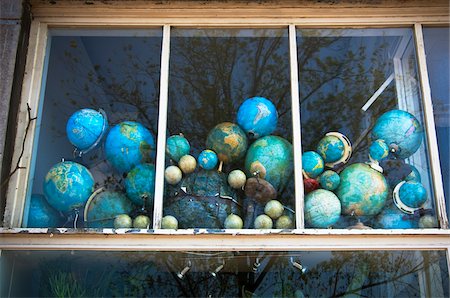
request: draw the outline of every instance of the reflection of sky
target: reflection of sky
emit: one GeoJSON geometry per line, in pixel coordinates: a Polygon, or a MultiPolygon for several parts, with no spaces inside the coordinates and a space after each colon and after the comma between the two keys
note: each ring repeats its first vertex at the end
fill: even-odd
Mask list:
{"type": "MultiPolygon", "coordinates": [[[[159,71],[162,29],[147,30],[146,37],[141,31],[127,30],[110,31],[98,30],[81,32],[77,30],[55,30],[52,37],[44,99],[45,103],[42,114],[33,187],[33,193],[42,193],[42,185],[47,171],[62,158],[73,160],[73,147],[66,138],[65,127],[68,118],[77,110],[83,108],[104,109],[109,119],[110,126],[126,120],[140,121],[151,130],[155,138],[158,110],[159,88],[159,71]]],[[[104,161],[101,145],[77,161],[89,167],[98,183],[103,186],[105,179],[111,176],[112,170],[104,161]]]]}

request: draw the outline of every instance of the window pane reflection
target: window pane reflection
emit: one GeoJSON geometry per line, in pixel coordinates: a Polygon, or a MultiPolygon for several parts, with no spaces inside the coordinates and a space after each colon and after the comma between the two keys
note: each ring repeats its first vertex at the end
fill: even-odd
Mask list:
{"type": "Polygon", "coordinates": [[[444,251],[366,251],[332,252],[165,252],[158,253],[146,252],[40,251],[3,251],[2,256],[2,296],[20,297],[29,296],[62,297],[132,297],[178,297],[336,297],[349,295],[360,297],[413,297],[425,295],[431,297],[449,297],[449,274],[444,251]]]}
{"type": "Polygon", "coordinates": [[[305,173],[305,209],[306,226],[320,228],[347,228],[361,222],[356,228],[426,228],[437,227],[436,215],[430,177],[425,133],[412,31],[408,29],[363,29],[359,30],[321,29],[302,29],[297,31],[299,78],[303,156],[303,169],[305,173]]]}
{"type": "MultiPolygon", "coordinates": [[[[264,213],[265,202],[257,203],[249,196],[245,197],[243,190],[238,186],[232,190],[227,182],[227,175],[232,171],[238,169],[246,173],[248,179],[257,169],[251,170],[251,163],[259,161],[262,167],[259,178],[265,178],[278,194],[272,197],[291,210],[294,205],[291,119],[289,59],[289,53],[287,29],[182,29],[176,28],[171,30],[168,121],[168,137],[182,133],[191,145],[182,155],[189,154],[196,160],[204,149],[212,149],[217,153],[219,161],[224,161],[221,174],[216,171],[221,167],[213,162],[211,170],[198,164],[196,170],[192,173],[187,169],[188,159],[168,155],[166,166],[178,165],[184,173],[182,182],[174,178],[171,186],[166,176],[164,207],[164,215],[176,216],[180,228],[225,228],[224,222],[227,216],[232,213],[239,215],[244,221],[243,228],[253,228],[255,218],[264,213]],[[273,131],[269,129],[260,135],[254,131],[246,131],[239,119],[238,110],[245,100],[254,97],[265,104],[255,106],[258,110],[253,114],[247,109],[243,114],[243,121],[257,121],[261,118],[278,113],[278,122],[273,131]],[[256,147],[257,142],[263,142],[262,147],[273,153],[262,154],[249,157],[252,146],[256,147]],[[243,145],[246,141],[248,146],[243,145]]],[[[294,226],[292,212],[285,208],[284,213],[287,222],[286,229],[294,226]]],[[[276,223],[269,219],[265,228],[275,227],[276,223]]],[[[170,171],[179,171],[171,167],[170,171]]]]}
{"type": "MultiPolygon", "coordinates": [[[[142,163],[153,163],[156,146],[162,29],[142,30],[52,30],[50,40],[47,60],[48,68],[43,78],[45,87],[41,102],[41,112],[37,120],[39,124],[36,136],[34,160],[31,176],[31,184],[23,226],[34,227],[83,226],[83,220],[90,220],[84,223],[84,227],[113,227],[114,216],[123,213],[129,213],[133,218],[143,205],[138,202],[131,202],[130,198],[125,196],[125,176],[136,165],[142,163]],[[87,108],[91,109],[95,116],[87,113],[75,118],[70,118],[75,112],[87,108]],[[90,202],[90,209],[84,207],[92,191],[102,188],[105,190],[94,196],[90,202]],[[44,180],[50,169],[63,159],[65,163],[55,168],[53,178],[44,180]],[[106,115],[101,120],[94,118],[101,116],[99,109],[106,115]],[[80,175],[77,171],[82,168],[79,164],[87,168],[80,175]],[[71,126],[66,128],[69,118],[74,120],[71,126]],[[92,174],[94,182],[89,177],[88,170],[92,174]],[[75,166],[71,166],[70,161],[76,162],[75,166]],[[110,130],[105,124],[106,117],[110,130]],[[87,152],[80,157],[79,152],[87,152]],[[75,138],[69,140],[69,135],[75,138]]],[[[147,211],[151,216],[153,192],[149,192],[147,211]]],[[[149,181],[147,188],[154,187],[149,181]]]]}

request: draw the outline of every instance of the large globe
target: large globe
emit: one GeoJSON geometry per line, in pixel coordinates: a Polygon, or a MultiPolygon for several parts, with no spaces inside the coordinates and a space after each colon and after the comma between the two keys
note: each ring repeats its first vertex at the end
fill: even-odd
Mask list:
{"type": "Polygon", "coordinates": [[[355,163],[345,168],[340,174],[340,184],[336,191],[337,195],[341,201],[343,214],[351,215],[353,212],[356,216],[375,215],[379,213],[385,205],[388,195],[388,185],[386,180],[382,174],[365,164],[359,163],[355,163]]]}
{"type": "Polygon", "coordinates": [[[421,144],[423,138],[424,132],[422,125],[419,122],[412,114],[402,110],[392,110],[385,113],[378,118],[372,130],[372,139],[376,140],[380,139],[384,140],[396,157],[402,159],[406,159],[417,151],[421,144]]]}
{"type": "Polygon", "coordinates": [[[392,205],[387,207],[377,216],[375,224],[377,228],[388,229],[409,229],[418,227],[418,221],[413,215],[405,214],[394,205],[392,205]]]}
{"type": "Polygon", "coordinates": [[[286,140],[277,136],[265,136],[255,141],[248,149],[245,161],[245,168],[249,176],[253,176],[256,171],[260,172],[260,177],[263,178],[271,184],[277,191],[282,190],[292,175],[293,171],[293,152],[292,145],[286,140]]]}
{"type": "Polygon", "coordinates": [[[313,151],[308,151],[303,153],[302,158],[302,167],[304,172],[311,178],[315,178],[319,176],[324,170],[324,162],[321,156],[317,153],[313,151]]]}
{"type": "Polygon", "coordinates": [[[123,193],[115,191],[105,190],[107,191],[101,191],[94,196],[92,196],[86,205],[84,219],[87,227],[94,228],[114,228],[114,221],[115,217],[121,214],[130,214],[136,207],[123,193]]]}
{"type": "Polygon", "coordinates": [[[116,171],[122,174],[130,171],[135,166],[142,163],[151,161],[155,155],[155,144],[154,139],[149,130],[139,123],[130,121],[125,121],[113,127],[108,134],[105,143],[106,160],[107,159],[116,171]]]}
{"type": "Polygon", "coordinates": [[[398,195],[401,202],[405,205],[410,208],[415,208],[413,209],[419,208],[426,202],[427,198],[427,192],[424,186],[420,182],[414,181],[407,181],[400,186],[398,195]]]}
{"type": "Polygon", "coordinates": [[[241,211],[239,205],[238,197],[236,193],[227,183],[227,175],[220,172],[201,169],[199,171],[186,177],[181,183],[182,189],[186,189],[186,193],[178,191],[178,194],[171,194],[171,197],[165,197],[164,202],[164,215],[169,215],[174,216],[178,220],[179,228],[183,229],[190,228],[224,228],[224,224],[225,220],[230,213],[240,215],[241,211]]]}
{"type": "Polygon", "coordinates": [[[108,122],[104,113],[91,109],[86,109],[77,110],[68,120],[66,126],[66,132],[69,140],[76,148],[82,152],[85,152],[97,145],[108,128],[108,122]]]}
{"type": "Polygon", "coordinates": [[[60,213],[50,206],[46,199],[43,195],[37,194],[32,194],[30,200],[30,206],[28,215],[27,228],[54,228],[62,226],[63,222],[60,213]]]}
{"type": "Polygon", "coordinates": [[[149,209],[151,209],[153,205],[154,194],[155,184],[155,165],[146,163],[138,165],[131,170],[127,175],[124,183],[127,195],[133,203],[141,207],[145,205],[149,209]]]}
{"type": "Polygon", "coordinates": [[[269,135],[276,129],[278,119],[278,115],[274,104],[269,100],[263,97],[254,97],[245,100],[239,108],[237,115],[237,123],[247,134],[251,138],[258,138],[269,135]]]}
{"type": "Polygon", "coordinates": [[[49,204],[56,209],[63,212],[68,212],[82,207],[89,198],[93,191],[94,183],[94,179],[88,169],[82,165],[71,161],[65,161],[57,164],[52,167],[47,174],[44,181],[44,193],[49,204]]]}
{"type": "Polygon", "coordinates": [[[217,125],[209,132],[206,143],[206,147],[214,151],[217,155],[220,161],[227,163],[231,163],[241,159],[245,156],[248,144],[247,138],[243,130],[237,125],[233,123],[229,122],[224,122],[217,125]]]}
{"type": "Polygon", "coordinates": [[[178,162],[182,156],[187,155],[189,154],[190,150],[190,145],[188,141],[184,136],[180,135],[173,135],[168,138],[166,142],[166,153],[169,157],[170,158],[175,161],[178,162]]]}
{"type": "Polygon", "coordinates": [[[305,221],[308,226],[315,228],[327,228],[335,224],[339,220],[341,212],[341,204],[337,196],[333,192],[326,190],[322,189],[318,189],[306,195],[305,200],[305,221]]]}
{"type": "Polygon", "coordinates": [[[319,141],[317,147],[317,151],[326,163],[330,163],[338,161],[344,154],[345,146],[341,139],[336,136],[332,135],[327,135],[319,141]]]}

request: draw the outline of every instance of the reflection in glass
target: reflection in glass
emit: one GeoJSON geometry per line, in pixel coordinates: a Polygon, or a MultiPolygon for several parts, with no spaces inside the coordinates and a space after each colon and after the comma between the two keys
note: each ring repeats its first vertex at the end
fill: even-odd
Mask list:
{"type": "MultiPolygon", "coordinates": [[[[255,97],[264,97],[271,102],[278,113],[278,124],[272,133],[270,129],[266,130],[276,137],[268,137],[267,144],[278,144],[287,158],[276,156],[286,164],[274,162],[276,169],[267,169],[265,178],[270,182],[278,193],[277,199],[290,209],[294,206],[292,173],[293,169],[292,154],[291,110],[288,37],[286,29],[182,29],[176,28],[171,30],[171,43],[169,85],[168,136],[182,134],[190,142],[190,154],[196,159],[203,150],[212,149],[216,152],[220,161],[224,161],[222,173],[218,173],[214,158],[204,153],[194,174],[187,170],[191,162],[181,159],[178,163],[184,173],[184,179],[174,186],[165,184],[164,214],[177,217],[181,228],[196,227],[223,228],[225,218],[232,212],[244,218],[244,228],[252,228],[255,217],[263,213],[264,204],[245,199],[241,188],[231,189],[227,182],[227,174],[236,169],[246,172],[248,178],[252,174],[245,166],[244,162],[247,145],[251,146],[258,134],[253,132],[246,134],[244,126],[224,122],[239,123],[237,112],[239,108],[246,99],[255,97]],[[199,168],[212,168],[208,171],[199,168]]],[[[261,118],[271,114],[271,104],[259,98],[257,105],[261,118]]],[[[166,166],[178,165],[173,153],[168,155],[166,166]]],[[[294,218],[293,213],[285,209],[285,215],[294,218]]]]}
{"type": "Polygon", "coordinates": [[[354,227],[360,221],[359,228],[400,228],[437,227],[436,215],[430,176],[423,116],[412,33],[411,29],[353,29],[349,30],[333,29],[297,29],[299,79],[302,137],[303,158],[303,169],[305,173],[305,190],[310,193],[305,198],[305,212],[306,226],[321,228],[331,227],[340,228],[354,227]],[[311,192],[318,187],[325,190],[311,192]]]}
{"type": "Polygon", "coordinates": [[[450,156],[449,152],[450,144],[450,83],[450,52],[449,27],[444,28],[424,28],[423,32],[424,36],[424,42],[427,61],[427,67],[429,76],[433,106],[440,157],[441,170],[445,196],[447,200],[447,213],[450,218],[450,156]]]}
{"type": "Polygon", "coordinates": [[[414,297],[418,296],[439,297],[449,297],[449,274],[444,251],[363,251],[329,252],[166,252],[155,253],[151,252],[37,251],[4,251],[2,255],[2,297],[28,297],[32,296],[59,297],[210,297],[339,297],[344,296],[365,297],[414,297]]]}
{"type": "MultiPolygon", "coordinates": [[[[104,121],[106,117],[111,132],[114,126],[125,121],[134,121],[141,124],[121,125],[116,132],[129,142],[131,151],[134,143],[139,143],[133,152],[140,162],[153,162],[155,147],[150,141],[156,142],[159,90],[161,39],[162,29],[143,30],[52,30],[49,44],[48,65],[44,78],[38,129],[36,137],[33,168],[31,172],[31,184],[23,226],[34,227],[83,226],[84,202],[66,210],[62,207],[59,211],[66,211],[64,216],[48,218],[48,200],[55,209],[54,202],[48,197],[44,198],[44,192],[57,192],[45,183],[50,190],[43,190],[45,176],[52,166],[64,159],[66,163],[55,170],[56,175],[66,170],[67,161],[73,161],[84,166],[91,172],[95,182],[93,189],[97,190],[103,188],[92,201],[101,212],[88,227],[111,227],[116,213],[129,213],[133,218],[142,206],[135,206],[124,194],[124,173],[116,170],[123,166],[127,173],[133,165],[115,164],[120,153],[112,150],[112,157],[105,156],[104,149],[105,138],[116,150],[120,151],[118,138],[107,140],[108,131],[104,121]],[[86,131],[85,137],[91,133],[91,140],[86,144],[78,143],[79,150],[75,152],[66,132],[66,123],[75,112],[86,108],[93,109],[74,117],[69,130],[74,135],[79,134],[79,125],[82,118],[86,131]],[[144,143],[137,135],[143,131],[147,133],[144,143]],[[79,151],[89,151],[80,156],[79,151]],[[100,132],[105,129],[103,139],[100,132]],[[27,224],[28,213],[31,220],[27,224]]],[[[79,167],[75,166],[69,169],[68,176],[75,177],[79,167]]],[[[83,189],[81,185],[76,193],[81,193],[83,189]]],[[[80,178],[90,180],[87,174],[80,178]]],[[[80,180],[73,178],[71,183],[76,183],[80,180]]],[[[64,176],[54,176],[57,181],[64,176]]],[[[150,215],[152,211],[151,206],[147,206],[150,215]]],[[[93,190],[89,187],[89,195],[93,190]]]]}

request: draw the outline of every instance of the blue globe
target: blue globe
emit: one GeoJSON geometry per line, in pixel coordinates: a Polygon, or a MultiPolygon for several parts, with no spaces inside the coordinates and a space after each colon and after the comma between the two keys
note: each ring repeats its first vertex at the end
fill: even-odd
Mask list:
{"type": "Polygon", "coordinates": [[[303,169],[307,175],[311,178],[315,178],[321,174],[324,170],[324,161],[321,156],[317,153],[313,151],[308,151],[302,154],[302,165],[303,169]]]}
{"type": "Polygon", "coordinates": [[[406,176],[404,180],[407,181],[412,181],[421,182],[421,176],[419,172],[416,167],[412,166],[414,165],[409,165],[411,170],[411,172],[406,176]]]}
{"type": "Polygon", "coordinates": [[[63,212],[68,212],[83,207],[86,202],[89,198],[93,191],[94,185],[94,179],[88,169],[82,165],[71,161],[64,161],[53,166],[46,175],[43,188],[48,202],[53,208],[63,212]]]}
{"type": "Polygon", "coordinates": [[[184,136],[178,135],[173,135],[168,138],[166,144],[166,153],[169,157],[170,158],[175,161],[178,162],[182,156],[187,155],[189,154],[190,150],[190,145],[188,141],[184,136]]]}
{"type": "Polygon", "coordinates": [[[269,100],[263,97],[254,97],[245,100],[239,108],[237,115],[237,123],[245,132],[249,137],[255,139],[269,135],[277,128],[278,116],[277,111],[273,103],[269,100]]]}
{"type": "Polygon", "coordinates": [[[154,192],[155,186],[155,165],[146,163],[135,166],[128,174],[124,182],[127,195],[132,202],[139,206],[143,206],[145,201],[145,207],[151,209],[153,205],[154,192]]]}
{"type": "Polygon", "coordinates": [[[341,212],[341,204],[337,196],[333,192],[326,190],[322,189],[318,189],[306,195],[305,200],[305,221],[308,226],[315,228],[327,228],[335,224],[339,220],[341,212]]]}
{"type": "Polygon", "coordinates": [[[30,200],[30,205],[28,217],[27,228],[54,228],[62,226],[63,222],[60,213],[53,208],[49,204],[43,195],[37,194],[32,194],[30,200]]]}
{"type": "Polygon", "coordinates": [[[385,113],[378,118],[372,130],[372,139],[374,140],[383,139],[395,156],[400,159],[406,159],[416,152],[421,145],[424,133],[423,127],[413,115],[403,110],[392,110],[385,113]]]}
{"type": "Polygon", "coordinates": [[[345,146],[341,139],[336,136],[331,135],[327,135],[319,141],[317,147],[317,151],[323,159],[325,163],[330,163],[338,161],[344,154],[345,146]]]}
{"type": "Polygon", "coordinates": [[[319,176],[318,180],[323,189],[330,190],[330,191],[334,190],[339,186],[340,182],[340,177],[336,172],[329,170],[328,170],[324,172],[319,176]]]}
{"type": "Polygon", "coordinates": [[[107,191],[101,191],[90,199],[87,203],[85,209],[85,213],[84,220],[88,228],[114,228],[114,220],[117,215],[124,214],[130,214],[136,207],[125,194],[120,192],[105,190],[107,191]]]}
{"type": "Polygon", "coordinates": [[[390,229],[409,229],[418,227],[418,222],[413,215],[405,214],[394,205],[392,205],[383,209],[383,211],[378,215],[376,219],[376,224],[375,222],[377,228],[390,229]]]}
{"type": "Polygon", "coordinates": [[[376,140],[370,145],[369,150],[369,156],[374,160],[379,161],[385,158],[389,155],[389,147],[384,140],[376,140]]]}
{"type": "Polygon", "coordinates": [[[207,170],[211,170],[215,168],[218,162],[218,158],[215,152],[211,150],[207,149],[208,150],[203,150],[198,157],[198,163],[203,169],[207,170]]]}
{"type": "Polygon", "coordinates": [[[411,208],[418,208],[422,206],[426,202],[427,198],[427,192],[424,186],[420,182],[414,181],[409,181],[400,186],[399,192],[399,198],[403,204],[411,208]]]}
{"type": "Polygon", "coordinates": [[[106,158],[116,171],[122,174],[130,171],[135,166],[139,164],[152,161],[155,155],[155,144],[154,139],[149,130],[139,123],[130,121],[125,121],[113,127],[108,134],[105,143],[105,148],[106,158]]]}
{"type": "Polygon", "coordinates": [[[104,113],[91,109],[86,109],[77,110],[68,120],[66,126],[66,132],[69,140],[76,148],[82,152],[87,152],[98,144],[108,128],[108,122],[104,113]]]}

